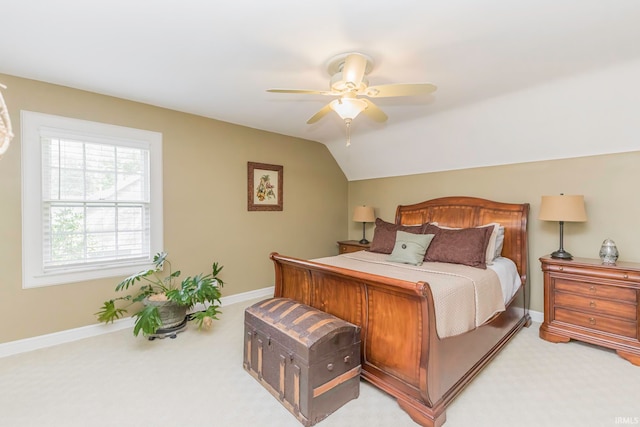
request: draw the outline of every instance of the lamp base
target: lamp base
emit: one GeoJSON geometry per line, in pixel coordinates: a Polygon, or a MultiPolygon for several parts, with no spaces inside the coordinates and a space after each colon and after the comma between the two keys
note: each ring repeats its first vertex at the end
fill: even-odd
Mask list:
{"type": "Polygon", "coordinates": [[[551,255],[552,258],[567,259],[571,259],[573,258],[571,254],[563,249],[559,249],[559,250],[553,252],[551,255]]]}
{"type": "Polygon", "coordinates": [[[362,244],[367,244],[371,243],[366,239],[365,240],[364,238],[360,240],[359,243],[362,244]]]}

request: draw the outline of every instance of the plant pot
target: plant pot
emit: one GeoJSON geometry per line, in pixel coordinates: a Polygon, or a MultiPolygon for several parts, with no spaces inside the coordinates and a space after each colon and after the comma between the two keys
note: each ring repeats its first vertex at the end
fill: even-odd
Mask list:
{"type": "Polygon", "coordinates": [[[145,298],[142,303],[146,306],[154,306],[158,308],[159,315],[161,319],[163,329],[171,328],[180,325],[185,319],[187,311],[187,306],[179,305],[173,301],[155,301],[145,298]]]}

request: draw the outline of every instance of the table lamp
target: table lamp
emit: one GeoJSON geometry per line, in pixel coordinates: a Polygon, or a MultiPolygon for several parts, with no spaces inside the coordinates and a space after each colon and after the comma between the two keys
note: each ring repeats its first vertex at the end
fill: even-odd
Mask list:
{"type": "Polygon", "coordinates": [[[560,228],[560,246],[558,250],[551,253],[551,258],[572,259],[572,255],[563,249],[563,232],[564,222],[585,222],[587,219],[584,202],[584,196],[580,195],[566,195],[562,194],[558,196],[542,196],[540,211],[538,219],[546,221],[558,221],[560,228]]]}
{"type": "Polygon", "coordinates": [[[369,242],[365,236],[365,224],[368,222],[375,222],[375,216],[373,207],[361,206],[357,206],[354,211],[353,217],[353,221],[362,222],[363,226],[363,238],[358,242],[361,244],[368,244],[369,242]]]}

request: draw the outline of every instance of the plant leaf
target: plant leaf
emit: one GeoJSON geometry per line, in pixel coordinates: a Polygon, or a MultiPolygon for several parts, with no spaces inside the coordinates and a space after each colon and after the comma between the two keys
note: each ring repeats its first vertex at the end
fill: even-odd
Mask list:
{"type": "Polygon", "coordinates": [[[118,308],[115,305],[115,300],[111,299],[113,300],[106,301],[98,312],[94,313],[97,317],[99,322],[110,323],[120,318],[127,313],[126,309],[118,308]]]}
{"type": "Polygon", "coordinates": [[[148,270],[144,270],[134,274],[126,278],[117,285],[115,290],[118,291],[126,290],[127,289],[135,284],[135,282],[140,280],[144,277],[146,277],[156,272],[154,271],[156,270],[150,269],[148,270]]]}
{"type": "Polygon", "coordinates": [[[198,329],[202,328],[205,317],[210,317],[213,319],[219,320],[216,314],[223,313],[219,309],[219,307],[215,305],[211,305],[204,311],[200,311],[192,314],[192,319],[196,322],[198,329]]]}
{"type": "Polygon", "coordinates": [[[155,255],[154,256],[153,260],[156,266],[157,271],[158,270],[162,269],[168,255],[168,253],[163,251],[164,252],[160,252],[155,255]]]}
{"type": "Polygon", "coordinates": [[[224,282],[219,278],[217,277],[223,268],[223,266],[220,266],[218,262],[214,262],[212,265],[212,274],[213,278],[217,281],[219,286],[222,287],[224,286],[224,282]]]}
{"type": "Polygon", "coordinates": [[[150,295],[154,294],[156,292],[153,286],[149,285],[146,285],[141,287],[138,293],[134,298],[133,296],[133,302],[140,302],[150,295]]]}
{"type": "Polygon", "coordinates": [[[145,306],[141,311],[135,314],[136,319],[133,332],[136,337],[142,331],[145,336],[153,334],[162,326],[162,324],[159,313],[157,307],[153,306],[145,306]]]}

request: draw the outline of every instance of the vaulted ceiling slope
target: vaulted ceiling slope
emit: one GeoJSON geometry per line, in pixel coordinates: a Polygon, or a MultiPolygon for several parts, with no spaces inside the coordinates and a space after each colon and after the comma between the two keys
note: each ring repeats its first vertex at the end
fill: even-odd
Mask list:
{"type": "Polygon", "coordinates": [[[105,94],[325,143],[349,180],[353,180],[640,149],[637,101],[640,97],[640,2],[636,0],[534,0],[360,1],[238,0],[234,1],[160,0],[150,2],[123,0],[4,0],[0,9],[0,72],[105,94]],[[335,55],[356,50],[372,57],[375,65],[368,77],[370,84],[407,83],[433,83],[439,88],[431,95],[375,100],[390,118],[381,124],[361,115],[353,121],[351,146],[345,147],[345,126],[333,112],[311,126],[305,122],[330,100],[326,96],[267,93],[268,88],[329,89],[328,60],[335,55]]]}

